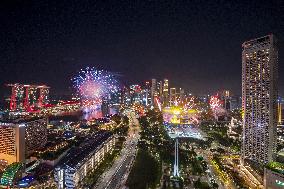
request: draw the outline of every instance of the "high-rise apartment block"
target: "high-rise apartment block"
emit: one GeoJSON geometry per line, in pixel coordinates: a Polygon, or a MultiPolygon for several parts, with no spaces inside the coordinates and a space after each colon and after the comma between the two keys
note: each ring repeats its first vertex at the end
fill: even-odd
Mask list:
{"type": "Polygon", "coordinates": [[[275,151],[276,141],[277,110],[277,83],[278,75],[277,71],[278,61],[278,51],[276,45],[276,39],[272,34],[263,37],[244,42],[242,46],[242,107],[244,112],[243,123],[242,159],[243,164],[247,160],[262,164],[273,160],[273,155],[275,151]]]}

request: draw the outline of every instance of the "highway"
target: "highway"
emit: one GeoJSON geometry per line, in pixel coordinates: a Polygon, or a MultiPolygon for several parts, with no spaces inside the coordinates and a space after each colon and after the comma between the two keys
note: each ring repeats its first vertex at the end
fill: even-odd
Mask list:
{"type": "Polygon", "coordinates": [[[133,154],[126,157],[126,158],[121,165],[117,170],[110,181],[105,188],[106,189],[110,189],[121,188],[126,180],[129,172],[129,168],[133,161],[135,157],[135,154],[133,154]]]}
{"type": "Polygon", "coordinates": [[[137,150],[136,145],[137,147],[139,136],[138,127],[137,127],[139,123],[135,116],[135,113],[131,112],[128,113],[128,114],[130,125],[128,136],[125,142],[124,147],[121,151],[121,155],[117,158],[111,168],[104,173],[99,179],[97,183],[94,188],[99,189],[111,189],[122,188],[124,185],[126,181],[131,168],[133,162],[135,158],[137,150]]]}

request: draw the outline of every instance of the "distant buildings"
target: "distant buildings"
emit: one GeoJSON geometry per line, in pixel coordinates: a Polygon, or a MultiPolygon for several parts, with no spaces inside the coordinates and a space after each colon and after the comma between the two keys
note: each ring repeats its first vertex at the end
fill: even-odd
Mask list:
{"type": "Polygon", "coordinates": [[[151,88],[150,83],[148,80],[145,84],[144,95],[144,97],[145,101],[144,99],[145,105],[146,106],[147,106],[151,104],[151,88]]]}
{"type": "Polygon", "coordinates": [[[107,99],[103,99],[102,102],[101,107],[102,115],[105,116],[109,115],[110,113],[109,100],[107,99]]]}
{"type": "Polygon", "coordinates": [[[163,82],[161,81],[157,81],[157,89],[155,93],[155,96],[159,98],[161,98],[163,93],[163,82]]]}
{"type": "Polygon", "coordinates": [[[163,95],[163,82],[161,81],[157,81],[156,79],[152,79],[151,82],[151,103],[149,103],[153,106],[156,106],[157,108],[158,104],[159,103],[161,103],[163,95]],[[157,102],[158,99],[159,102],[157,102]]]}
{"type": "Polygon", "coordinates": [[[184,89],[180,88],[179,93],[179,100],[182,101],[183,101],[185,97],[185,93],[184,89]]]}
{"type": "Polygon", "coordinates": [[[131,104],[137,103],[142,104],[143,104],[143,98],[142,89],[140,85],[134,84],[136,85],[130,85],[130,92],[131,104]]]}
{"type": "Polygon", "coordinates": [[[238,109],[241,109],[242,107],[242,98],[238,96],[231,96],[229,102],[229,106],[231,111],[238,109]]]}
{"type": "Polygon", "coordinates": [[[8,164],[15,162],[25,162],[25,157],[33,152],[37,149],[45,145],[47,141],[47,126],[48,122],[47,118],[34,118],[29,120],[21,119],[9,121],[4,121],[0,122],[0,159],[8,160],[8,164]]]}
{"type": "Polygon", "coordinates": [[[163,90],[163,106],[165,107],[169,105],[169,84],[168,79],[164,79],[163,90]]]}
{"type": "Polygon", "coordinates": [[[276,149],[276,135],[277,113],[277,80],[278,54],[275,37],[272,35],[268,35],[263,37],[251,40],[243,43],[242,48],[242,107],[244,112],[243,127],[242,156],[242,160],[243,164],[247,160],[262,164],[273,160],[273,154],[276,149]]]}
{"type": "Polygon", "coordinates": [[[230,110],[230,108],[231,96],[232,96],[229,90],[224,90],[221,95],[221,97],[224,103],[223,104],[224,109],[229,110],[230,110]]]}
{"type": "Polygon", "coordinates": [[[122,104],[126,106],[130,106],[131,104],[131,102],[130,89],[126,87],[125,86],[122,90],[122,104]]]}
{"type": "Polygon", "coordinates": [[[170,106],[173,106],[176,100],[176,88],[170,88],[170,92],[169,97],[170,95],[170,102],[169,100],[170,106]]]}
{"type": "Polygon", "coordinates": [[[59,189],[68,188],[79,188],[79,182],[83,180],[83,178],[100,164],[105,157],[105,155],[113,150],[115,145],[115,137],[111,133],[102,131],[95,134],[95,136],[92,136],[86,139],[79,147],[75,147],[70,150],[67,154],[59,163],[55,169],[54,174],[55,181],[59,189]]]}
{"type": "Polygon", "coordinates": [[[36,107],[39,108],[48,103],[49,89],[49,87],[45,85],[33,85],[21,84],[15,83],[17,84],[7,84],[8,87],[11,87],[11,95],[9,99],[9,107],[11,111],[25,110],[28,111],[32,110],[36,107]]]}
{"type": "Polygon", "coordinates": [[[134,104],[139,104],[144,106],[145,107],[153,107],[161,109],[162,107],[175,106],[179,105],[183,106],[185,104],[187,96],[184,89],[180,88],[177,88],[173,87],[169,88],[169,81],[168,79],[158,80],[154,78],[150,80],[152,81],[148,81],[143,85],[139,85],[135,84],[128,87],[124,87],[122,91],[122,104],[125,106],[130,106],[134,104]]]}
{"type": "Polygon", "coordinates": [[[120,88],[117,93],[114,93],[110,94],[109,104],[110,103],[112,105],[120,105],[122,102],[122,92],[123,92],[120,88]]]}
{"type": "Polygon", "coordinates": [[[154,98],[156,94],[157,90],[157,80],[155,79],[150,80],[152,81],[151,84],[151,103],[153,106],[154,102],[154,98]]]}

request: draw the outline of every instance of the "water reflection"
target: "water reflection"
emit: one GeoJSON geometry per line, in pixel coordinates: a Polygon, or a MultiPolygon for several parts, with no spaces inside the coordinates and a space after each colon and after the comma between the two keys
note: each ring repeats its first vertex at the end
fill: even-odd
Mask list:
{"type": "MultiPolygon", "coordinates": [[[[87,113],[83,113],[82,111],[74,112],[70,112],[66,113],[56,116],[52,116],[50,117],[50,121],[62,120],[68,122],[84,121],[89,121],[100,118],[104,117],[104,115],[101,109],[98,109],[91,111],[87,113]]],[[[118,113],[118,109],[116,108],[110,108],[109,110],[109,114],[116,114],[118,113]]]]}
{"type": "Polygon", "coordinates": [[[103,115],[101,109],[97,109],[90,112],[81,114],[80,120],[85,120],[89,121],[95,119],[97,119],[103,117],[103,115]]]}

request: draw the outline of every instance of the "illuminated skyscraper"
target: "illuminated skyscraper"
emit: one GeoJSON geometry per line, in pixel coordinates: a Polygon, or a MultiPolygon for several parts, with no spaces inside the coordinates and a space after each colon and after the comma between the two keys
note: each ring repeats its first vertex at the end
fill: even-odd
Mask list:
{"type": "Polygon", "coordinates": [[[130,89],[127,87],[123,87],[122,90],[122,104],[125,106],[130,106],[131,104],[130,89]]]}
{"type": "Polygon", "coordinates": [[[131,85],[130,88],[130,92],[131,102],[132,104],[137,103],[142,104],[143,102],[143,98],[142,89],[140,85],[131,85]]]}
{"type": "Polygon", "coordinates": [[[156,79],[152,79],[151,88],[151,102],[152,106],[154,103],[154,99],[157,89],[157,83],[156,79]]]}
{"type": "Polygon", "coordinates": [[[151,100],[151,86],[149,81],[146,81],[145,84],[145,86],[143,90],[142,91],[143,105],[148,106],[150,104],[151,100]]]}
{"type": "Polygon", "coordinates": [[[179,91],[179,98],[180,102],[183,102],[184,98],[185,93],[184,95],[184,89],[180,88],[179,91]]]}
{"type": "Polygon", "coordinates": [[[220,95],[221,99],[223,102],[223,107],[227,110],[229,110],[231,106],[230,107],[231,99],[231,95],[229,90],[225,90],[221,91],[219,95],[220,95]]]}
{"type": "Polygon", "coordinates": [[[163,82],[162,81],[158,81],[157,83],[157,87],[156,96],[160,98],[162,97],[163,89],[163,82]]]}
{"type": "Polygon", "coordinates": [[[170,106],[174,105],[174,104],[176,100],[176,88],[170,88],[170,106]]]}
{"type": "Polygon", "coordinates": [[[7,160],[9,164],[15,162],[25,162],[25,156],[33,153],[36,149],[40,148],[46,144],[47,140],[47,125],[48,121],[47,118],[34,118],[30,120],[21,120],[23,119],[8,121],[0,121],[0,159],[7,160]]]}
{"type": "Polygon", "coordinates": [[[104,116],[108,116],[110,113],[109,99],[105,98],[103,98],[102,101],[101,107],[102,115],[104,116]]]}
{"type": "Polygon", "coordinates": [[[163,106],[168,106],[169,102],[169,88],[168,79],[164,79],[163,92],[163,106]]]}
{"type": "Polygon", "coordinates": [[[275,37],[272,35],[268,35],[263,37],[244,42],[242,46],[242,107],[244,112],[243,125],[242,157],[242,163],[247,162],[244,160],[248,160],[259,163],[266,163],[273,160],[273,153],[275,152],[276,142],[277,106],[277,85],[278,75],[277,71],[278,61],[278,54],[275,37]]]}

